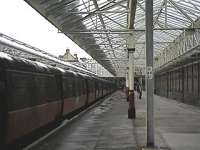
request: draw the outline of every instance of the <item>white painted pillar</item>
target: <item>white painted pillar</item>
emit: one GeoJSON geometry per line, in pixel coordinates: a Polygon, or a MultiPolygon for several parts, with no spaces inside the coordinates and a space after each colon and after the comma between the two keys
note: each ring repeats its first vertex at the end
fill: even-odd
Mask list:
{"type": "Polygon", "coordinates": [[[136,40],[134,36],[134,34],[130,34],[128,38],[128,55],[129,61],[128,60],[129,75],[129,90],[134,90],[134,58],[135,46],[136,40]]]}
{"type": "Polygon", "coordinates": [[[134,90],[134,50],[128,50],[129,60],[129,89],[130,91],[134,90]]]}
{"type": "Polygon", "coordinates": [[[129,119],[135,119],[136,117],[135,107],[134,94],[134,59],[135,45],[136,41],[135,43],[135,38],[133,34],[131,34],[128,39],[128,54],[129,62],[128,60],[129,74],[129,88],[128,99],[129,103],[128,116],[129,119]]]}
{"type": "Polygon", "coordinates": [[[130,87],[129,86],[129,81],[128,70],[126,72],[126,88],[130,87]]]}

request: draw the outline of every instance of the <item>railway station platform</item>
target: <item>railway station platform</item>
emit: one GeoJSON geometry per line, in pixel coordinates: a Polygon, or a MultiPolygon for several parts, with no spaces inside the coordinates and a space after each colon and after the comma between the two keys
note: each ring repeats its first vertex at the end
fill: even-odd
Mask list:
{"type": "MultiPolygon", "coordinates": [[[[131,120],[127,118],[128,103],[126,101],[124,92],[120,91],[117,91],[107,98],[101,103],[78,117],[64,126],[59,130],[39,143],[27,148],[31,150],[139,150],[146,145],[146,132],[145,121],[146,111],[145,92],[141,100],[136,100],[136,120],[131,120]]],[[[155,95],[154,97],[155,111],[155,142],[157,149],[168,150],[200,150],[200,108],[182,103],[155,95]]]]}

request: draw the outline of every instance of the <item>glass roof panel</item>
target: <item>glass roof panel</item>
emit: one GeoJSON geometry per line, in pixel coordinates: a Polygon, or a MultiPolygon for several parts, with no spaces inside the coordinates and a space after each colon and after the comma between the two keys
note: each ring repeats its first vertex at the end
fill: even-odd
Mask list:
{"type": "MultiPolygon", "coordinates": [[[[73,0],[75,1],[67,0],[43,0],[43,3],[39,0],[32,1],[30,0],[25,0],[41,13],[56,26],[57,26],[59,30],[68,36],[81,47],[86,50],[89,54],[113,74],[117,74],[119,76],[124,76],[124,70],[120,70],[119,68],[126,68],[127,64],[127,37],[132,31],[128,30],[128,24],[127,19],[129,11],[128,6],[128,0],[73,0]]],[[[161,54],[163,49],[175,40],[186,28],[190,28],[199,17],[200,15],[200,0],[154,0],[154,51],[154,55],[156,56],[161,54]]],[[[134,30],[137,40],[136,45],[135,60],[136,60],[135,64],[143,68],[145,67],[145,0],[137,0],[137,3],[135,19],[134,30]]]]}

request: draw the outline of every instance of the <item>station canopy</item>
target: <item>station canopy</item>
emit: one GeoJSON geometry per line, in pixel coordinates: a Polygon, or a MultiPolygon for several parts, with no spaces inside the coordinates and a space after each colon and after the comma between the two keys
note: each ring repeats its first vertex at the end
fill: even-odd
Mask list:
{"type": "MultiPolygon", "coordinates": [[[[145,57],[145,0],[137,0],[136,14],[134,24],[134,30],[128,30],[128,15],[130,11],[128,8],[128,0],[24,0],[30,5],[55,26],[59,32],[63,33],[70,38],[90,55],[99,63],[114,75],[124,77],[128,62],[127,41],[128,34],[135,32],[134,33],[136,40],[136,50],[134,54],[135,62],[135,71],[140,72],[144,71],[146,58],[145,57]]],[[[154,41],[154,55],[155,57],[167,46],[171,43],[186,29],[194,28],[196,20],[198,20],[200,15],[200,0],[154,0],[154,41]]]]}

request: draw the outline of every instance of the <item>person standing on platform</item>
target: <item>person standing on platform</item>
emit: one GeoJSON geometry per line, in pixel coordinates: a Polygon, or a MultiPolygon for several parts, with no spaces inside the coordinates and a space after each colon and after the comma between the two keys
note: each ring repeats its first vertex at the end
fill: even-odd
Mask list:
{"type": "Polygon", "coordinates": [[[134,89],[137,93],[138,96],[139,94],[139,99],[141,99],[142,95],[142,89],[140,84],[138,80],[136,79],[134,83],[134,89]]]}

